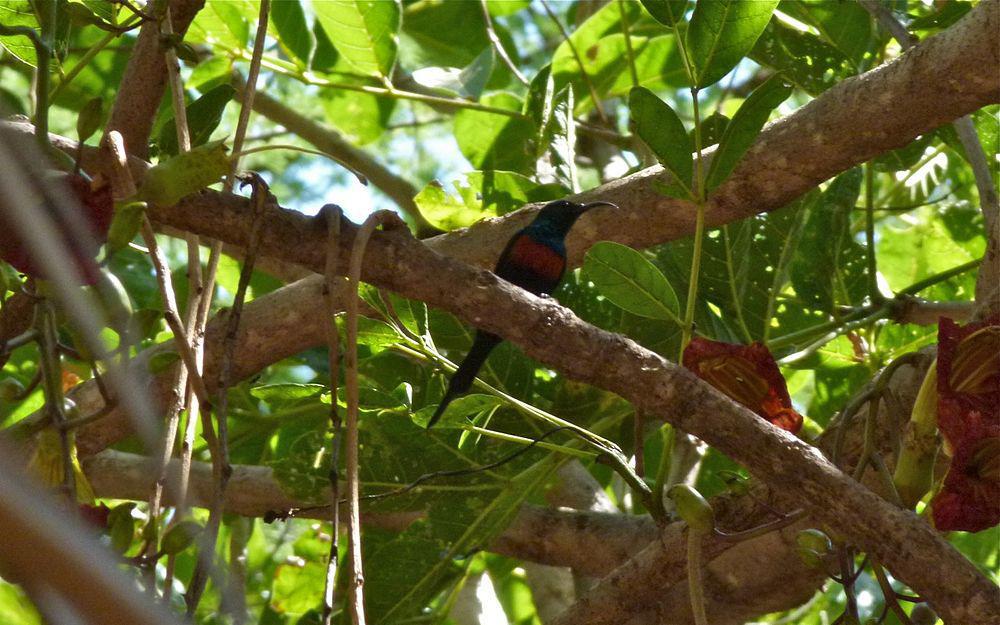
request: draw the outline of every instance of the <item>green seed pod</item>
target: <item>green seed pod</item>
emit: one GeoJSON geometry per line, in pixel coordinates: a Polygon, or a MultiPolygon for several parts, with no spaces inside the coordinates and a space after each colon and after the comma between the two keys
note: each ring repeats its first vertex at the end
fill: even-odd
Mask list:
{"type": "Polygon", "coordinates": [[[907,425],[893,478],[894,483],[904,505],[912,509],[925,495],[931,489],[933,466],[938,447],[937,424],[937,374],[936,361],[928,370],[912,409],[910,421],[907,425]]]}
{"type": "Polygon", "coordinates": [[[824,564],[824,560],[829,556],[833,548],[832,542],[828,536],[823,532],[817,529],[808,529],[799,532],[796,537],[797,552],[801,560],[808,566],[812,568],[822,568],[824,564]]]}
{"type": "Polygon", "coordinates": [[[668,492],[668,496],[675,502],[678,514],[692,529],[703,532],[711,532],[714,528],[714,512],[708,501],[695,489],[685,484],[674,485],[668,492]]]}
{"type": "Polygon", "coordinates": [[[798,532],[796,538],[796,542],[799,547],[811,549],[819,553],[824,554],[829,553],[833,548],[831,539],[825,533],[818,529],[812,528],[798,532]]]}

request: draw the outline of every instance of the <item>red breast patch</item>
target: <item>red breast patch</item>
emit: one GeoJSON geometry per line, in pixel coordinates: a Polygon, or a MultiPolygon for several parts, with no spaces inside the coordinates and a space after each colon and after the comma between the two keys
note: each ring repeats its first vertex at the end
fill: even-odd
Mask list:
{"type": "Polygon", "coordinates": [[[541,277],[552,280],[559,280],[565,268],[565,260],[556,252],[546,245],[538,242],[527,236],[520,236],[512,247],[508,258],[515,265],[529,269],[541,277]]]}

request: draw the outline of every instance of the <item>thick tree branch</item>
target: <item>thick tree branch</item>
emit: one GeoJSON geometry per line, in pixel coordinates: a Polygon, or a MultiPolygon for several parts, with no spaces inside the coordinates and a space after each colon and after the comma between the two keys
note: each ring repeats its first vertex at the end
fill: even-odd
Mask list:
{"type": "MultiPolygon", "coordinates": [[[[649,518],[605,513],[558,510],[526,504],[511,525],[489,548],[498,553],[540,562],[568,566],[587,574],[604,575],[640,550],[657,536],[657,528],[649,518]]],[[[329,502],[329,491],[319,493],[316,501],[302,501],[286,495],[269,467],[236,465],[224,500],[225,512],[251,517],[263,517],[293,509],[304,508],[296,517],[328,520],[331,516],[329,508],[321,507],[329,502]]],[[[150,459],[129,453],[107,450],[82,462],[85,472],[98,497],[141,500],[147,495],[155,477],[150,459]]],[[[191,504],[206,507],[211,503],[213,486],[210,464],[193,462],[191,472],[191,504]]],[[[370,513],[361,515],[365,526],[400,532],[424,513],[418,510],[388,513],[370,513]]],[[[178,460],[172,460],[168,468],[168,482],[178,480],[180,468],[178,460]]],[[[165,504],[172,505],[173,489],[166,489],[165,504]]]]}

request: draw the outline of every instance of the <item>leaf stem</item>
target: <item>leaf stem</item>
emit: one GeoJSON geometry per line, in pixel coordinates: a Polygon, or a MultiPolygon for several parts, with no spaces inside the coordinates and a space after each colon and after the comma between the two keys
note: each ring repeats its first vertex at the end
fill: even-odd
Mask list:
{"type": "MultiPolygon", "coordinates": [[[[366,93],[373,95],[421,102],[432,105],[473,110],[516,118],[521,118],[525,117],[520,111],[491,106],[468,100],[449,98],[402,90],[395,87],[381,87],[335,82],[315,76],[311,73],[300,73],[297,68],[289,68],[279,60],[268,57],[262,57],[262,66],[275,73],[287,76],[309,85],[366,93]]],[[[227,50],[233,57],[243,60],[250,60],[250,56],[243,50],[234,50],[227,50]]]]}
{"type": "Polygon", "coordinates": [[[505,49],[502,42],[494,29],[488,5],[486,0],[479,0],[483,14],[485,27],[487,35],[497,54],[503,62],[512,72],[519,82],[526,86],[530,84],[526,77],[520,72],[505,49]]]}
{"type": "Polygon", "coordinates": [[[979,258],[943,271],[923,279],[910,285],[899,292],[901,294],[910,295],[914,295],[927,288],[978,267],[982,262],[984,258],[979,258]]]}
{"type": "Polygon", "coordinates": [[[689,594],[695,625],[708,625],[708,621],[705,608],[702,568],[702,540],[704,533],[689,526],[687,541],[687,562],[689,594]]]}
{"type": "MultiPolygon", "coordinates": [[[[123,34],[119,31],[111,31],[87,50],[75,65],[62,77],[60,81],[51,91],[49,95],[50,101],[54,101],[71,82],[87,67],[97,54],[110,44],[114,40],[123,34]]],[[[125,23],[122,27],[130,29],[137,24],[142,18],[135,14],[131,20],[125,23]]]]}

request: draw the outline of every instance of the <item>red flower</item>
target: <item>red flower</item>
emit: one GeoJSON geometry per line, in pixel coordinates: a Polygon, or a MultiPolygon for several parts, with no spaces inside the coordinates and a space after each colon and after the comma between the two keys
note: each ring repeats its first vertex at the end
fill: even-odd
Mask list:
{"type": "Polygon", "coordinates": [[[938,426],[951,457],[951,463],[940,490],[932,502],[934,524],[940,531],[982,531],[1000,523],[1000,315],[987,321],[960,326],[945,317],[940,320],[937,364],[938,426]]]}
{"type": "MultiPolygon", "coordinates": [[[[71,226],[60,211],[50,206],[43,206],[41,210],[47,212],[55,221],[58,229],[86,285],[96,283],[98,269],[94,259],[98,251],[98,246],[105,241],[114,215],[114,205],[110,185],[105,182],[91,181],[82,175],[59,173],[52,183],[67,185],[82,209],[84,220],[90,231],[83,239],[71,236],[71,226]]],[[[17,235],[17,231],[0,210],[0,257],[21,272],[28,275],[44,278],[43,266],[36,256],[38,252],[27,248],[17,235]]]]}
{"type": "Polygon", "coordinates": [[[767,347],[757,342],[750,345],[731,344],[695,337],[686,348],[683,355],[683,365],[735,401],[747,407],[775,426],[796,434],[802,426],[803,417],[793,409],[785,381],[773,357],[767,347]]]}

